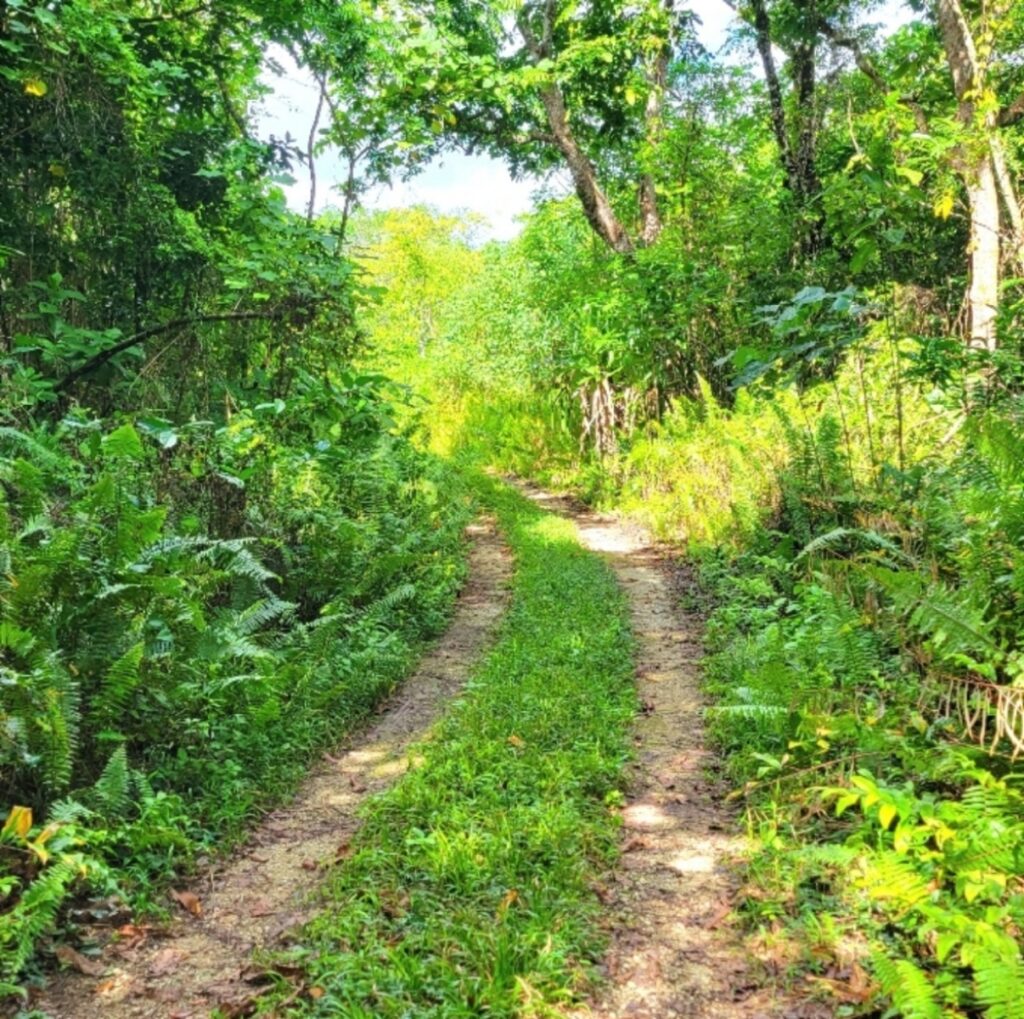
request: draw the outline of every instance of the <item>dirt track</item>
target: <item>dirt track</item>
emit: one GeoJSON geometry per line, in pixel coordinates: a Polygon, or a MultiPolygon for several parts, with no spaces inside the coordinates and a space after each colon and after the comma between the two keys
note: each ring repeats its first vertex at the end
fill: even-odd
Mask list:
{"type": "Polygon", "coordinates": [[[524,491],[544,507],[574,518],[585,546],[605,556],[629,598],[633,630],[637,639],[637,685],[643,708],[634,730],[637,758],[630,777],[630,795],[623,811],[623,854],[619,871],[609,881],[607,926],[612,940],[602,966],[606,981],[597,999],[569,1014],[575,1019],[761,1019],[798,1014],[759,987],[737,933],[725,923],[736,882],[728,865],[742,847],[735,834],[737,820],[724,803],[725,789],[707,776],[712,757],[705,746],[699,664],[704,620],[679,608],[679,575],[671,570],[668,556],[628,523],[586,511],[572,502],[525,486],[524,491]]]}
{"type": "Polygon", "coordinates": [[[238,1010],[257,993],[251,961],[253,950],[281,945],[291,931],[316,911],[315,893],[327,868],[344,857],[347,844],[359,823],[358,808],[365,798],[394,782],[410,765],[410,749],[429,735],[430,729],[464,683],[506,607],[512,565],[510,555],[490,522],[469,528],[473,540],[468,577],[447,632],[374,719],[321,761],[289,804],[270,815],[257,827],[244,851],[188,888],[181,898],[202,913],[195,917],[183,907],[169,930],[138,931],[140,935],[109,944],[94,977],[71,971],[55,979],[34,1005],[56,1019],[198,1019],[216,1008],[238,1010]]]}

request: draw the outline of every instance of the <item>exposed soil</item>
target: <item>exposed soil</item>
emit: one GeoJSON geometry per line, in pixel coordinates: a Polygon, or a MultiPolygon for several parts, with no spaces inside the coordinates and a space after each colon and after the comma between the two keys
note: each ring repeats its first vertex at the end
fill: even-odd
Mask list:
{"type": "Polygon", "coordinates": [[[411,754],[464,683],[473,664],[480,657],[506,605],[512,558],[489,521],[469,528],[473,540],[468,581],[460,594],[449,630],[368,726],[353,734],[333,753],[325,754],[291,802],[265,818],[243,851],[178,896],[179,916],[167,929],[126,928],[126,937],[110,942],[97,965],[85,960],[98,977],[69,971],[54,979],[34,1005],[56,1019],[141,1018],[198,1019],[217,1007],[239,1015],[258,990],[260,968],[251,964],[254,951],[286,944],[289,933],[317,910],[316,892],[327,869],[345,857],[349,840],[359,825],[358,807],[364,799],[391,784],[415,762],[411,754]]]}
{"type": "Polygon", "coordinates": [[[618,871],[607,880],[610,946],[602,965],[605,981],[595,1001],[570,1013],[573,1019],[763,1019],[820,1014],[777,999],[763,985],[728,918],[737,883],[730,865],[742,849],[735,816],[725,803],[726,791],[710,775],[714,761],[704,743],[700,675],[702,619],[680,608],[680,568],[639,530],[617,519],[590,513],[571,501],[526,487],[524,491],[543,506],[574,518],[585,546],[604,555],[628,595],[637,648],[637,682],[643,710],[635,725],[636,758],[623,811],[622,859],[618,871]]]}
{"type": "MultiPolygon", "coordinates": [[[[607,889],[609,948],[602,966],[605,979],[595,1000],[568,1013],[570,1019],[781,1019],[828,1014],[813,1006],[776,998],[760,979],[728,918],[737,885],[731,864],[743,847],[703,737],[700,673],[702,618],[681,610],[678,587],[687,574],[636,527],[590,512],[569,500],[521,485],[533,500],[576,521],[584,545],[606,557],[628,596],[637,644],[637,682],[643,708],[635,727],[636,752],[623,819],[622,861],[616,874],[601,876],[607,889]]],[[[359,823],[357,808],[366,797],[383,789],[415,763],[411,753],[461,687],[505,609],[511,557],[490,523],[474,526],[469,576],[449,631],[369,726],[350,736],[337,751],[324,757],[291,803],[269,816],[256,830],[247,848],[180,896],[180,917],[166,930],[127,929],[129,936],[106,946],[99,977],[69,971],[54,980],[34,1004],[55,1019],[159,1017],[163,1019],[198,1019],[216,1008],[241,1016],[257,991],[261,969],[252,963],[254,951],[285,945],[291,933],[317,910],[317,890],[327,869],[341,860],[359,823]]]]}

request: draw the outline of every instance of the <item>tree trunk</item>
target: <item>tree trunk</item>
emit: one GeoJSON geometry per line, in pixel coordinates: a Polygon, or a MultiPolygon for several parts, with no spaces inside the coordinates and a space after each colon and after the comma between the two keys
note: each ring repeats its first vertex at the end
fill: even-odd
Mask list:
{"type": "Polygon", "coordinates": [[[793,153],[794,189],[803,218],[799,240],[800,252],[804,258],[812,258],[821,250],[824,234],[824,222],[821,201],[822,186],[816,167],[817,126],[816,93],[816,47],[812,41],[797,47],[793,54],[792,62],[796,96],[795,117],[797,121],[795,149],[793,153]]]}
{"type": "Polygon", "coordinates": [[[793,198],[799,219],[796,246],[800,258],[810,258],[820,250],[823,238],[823,219],[820,207],[821,185],[816,169],[817,113],[815,109],[816,75],[816,48],[813,36],[814,11],[808,15],[812,25],[807,41],[796,47],[790,54],[795,100],[793,115],[795,130],[788,121],[781,85],[774,59],[771,21],[765,0],[751,0],[756,42],[763,66],[768,94],[773,133],[778,145],[785,186],[793,198]]]}
{"type": "Polygon", "coordinates": [[[1007,163],[1004,149],[1000,138],[994,134],[991,140],[992,163],[1000,196],[1010,227],[1009,249],[1018,274],[1024,275],[1024,213],[1007,163]]]}
{"type": "Polygon", "coordinates": [[[594,166],[579,146],[569,126],[567,113],[563,96],[558,86],[553,84],[545,87],[541,92],[541,99],[545,108],[553,137],[569,168],[576,192],[588,222],[597,234],[615,251],[622,254],[632,253],[634,249],[633,243],[616,215],[598,182],[594,166]]]}
{"type": "MultiPolygon", "coordinates": [[[[648,80],[650,88],[645,107],[645,121],[647,158],[653,159],[663,133],[663,111],[665,91],[667,87],[670,49],[667,44],[655,57],[648,72],[648,80]]],[[[644,246],[649,246],[657,240],[662,230],[662,222],[658,205],[654,173],[649,170],[641,177],[639,197],[641,220],[641,240],[644,246]]]]}
{"type": "Polygon", "coordinates": [[[969,344],[973,349],[992,351],[996,349],[996,320],[999,302],[1000,268],[1000,216],[999,193],[991,154],[985,153],[967,181],[967,188],[971,220],[970,243],[970,282],[968,295],[969,311],[969,344]]]}
{"type": "Polygon", "coordinates": [[[998,172],[1000,168],[996,115],[987,113],[982,124],[977,123],[975,97],[981,95],[985,84],[983,71],[969,23],[958,0],[936,0],[937,19],[958,102],[957,118],[965,130],[966,140],[960,147],[958,169],[965,182],[970,213],[969,278],[968,300],[969,312],[969,343],[972,348],[991,351],[997,347],[996,322],[999,304],[1001,211],[998,172]]]}
{"type": "Polygon", "coordinates": [[[787,188],[793,191],[793,180],[795,176],[795,168],[787,131],[783,96],[772,50],[771,26],[764,0],[752,0],[752,6],[757,47],[762,61],[769,98],[772,127],[779,150],[787,188]]]}

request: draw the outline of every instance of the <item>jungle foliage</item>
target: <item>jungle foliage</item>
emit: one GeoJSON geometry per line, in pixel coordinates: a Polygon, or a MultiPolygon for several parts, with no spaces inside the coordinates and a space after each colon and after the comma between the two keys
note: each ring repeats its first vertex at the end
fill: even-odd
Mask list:
{"type": "MultiPolygon", "coordinates": [[[[710,601],[709,720],[755,837],[739,911],[769,972],[847,1015],[1013,1019],[1022,1013],[1021,630],[1024,625],[1024,275],[1022,6],[1001,0],[932,0],[908,4],[899,28],[882,32],[870,0],[743,0],[726,54],[699,45],[700,5],[592,0],[326,2],[0,2],[0,785],[8,808],[0,835],[0,984],[15,985],[76,894],[158,909],[163,884],[285,792],[314,752],[371,707],[443,621],[459,580],[467,493],[439,452],[545,479],[631,513],[700,560],[710,601]],[[367,190],[452,149],[501,156],[514,172],[545,175],[518,239],[484,244],[478,224],[424,210],[357,212],[367,190]],[[312,85],[317,111],[299,137],[261,139],[252,110],[285,52],[312,85]],[[329,148],[342,157],[339,209],[317,218],[317,159],[329,148]],[[284,191],[301,169],[312,179],[308,206],[291,212],[284,191]]],[[[528,1011],[572,999],[595,943],[581,867],[611,858],[609,812],[621,763],[628,645],[603,572],[558,531],[507,496],[488,492],[519,550],[518,605],[480,674],[480,699],[456,710],[428,763],[379,804],[307,959],[330,1005],[354,1015],[386,1007],[528,1011]],[[585,748],[534,757],[548,733],[578,733],[581,690],[591,699],[585,748]],[[513,839],[489,785],[500,771],[522,826],[513,839]],[[543,873],[529,912],[500,897],[543,873]],[[567,921],[541,954],[537,924],[557,911],[567,921]],[[556,602],[579,615],[587,641],[543,608],[556,602]],[[415,888],[407,908],[386,912],[401,877],[415,888]],[[368,938],[366,949],[336,953],[339,931],[368,938]],[[461,884],[438,876],[440,853],[458,864],[461,884]],[[528,839],[550,831],[557,861],[528,839]],[[565,697],[545,708],[555,672],[565,697]]]]}
{"type": "MultiPolygon", "coordinates": [[[[577,195],[541,194],[518,239],[504,246],[467,244],[464,224],[434,220],[451,253],[476,269],[459,287],[431,278],[447,296],[425,347],[391,344],[383,362],[447,409],[429,417],[435,447],[472,452],[507,470],[568,486],[596,503],[630,513],[701,562],[709,609],[709,722],[754,841],[737,910],[768,973],[846,1015],[1020,1017],[1022,978],[1021,675],[1024,420],[1019,173],[1021,163],[1019,10],[1008,5],[937,3],[885,38],[855,4],[749,3],[735,45],[762,64],[759,78],[685,46],[675,48],[653,159],[661,226],[657,240],[623,255],[595,227],[577,195]],[[996,261],[981,267],[978,235],[985,164],[999,176],[996,261]],[[976,92],[961,88],[964,31],[971,35],[976,92]],[[998,292],[977,303],[980,272],[998,273],[998,292]]],[[[627,160],[594,142],[619,216],[633,237],[643,226],[643,199],[627,160]]],[[[376,221],[370,251],[410,236],[418,211],[376,221]]],[[[387,315],[368,319],[370,335],[389,335],[387,315]]],[[[398,257],[388,271],[409,271],[398,257]]]]}
{"type": "Polygon", "coordinates": [[[233,844],[257,816],[292,787],[319,749],[332,744],[401,678],[421,644],[441,629],[462,574],[461,531],[470,509],[449,471],[415,448],[394,417],[406,394],[379,375],[354,369],[361,291],[337,230],[288,211],[281,188],[299,156],[293,141],[257,141],[248,102],[258,95],[267,46],[306,46],[314,14],[322,33],[339,13],[325,5],[227,4],[199,12],[160,5],[10,2],[0,5],[2,164],[0,187],[0,736],[0,994],[7,995],[74,895],[90,897],[95,918],[123,916],[124,907],[162,912],[167,883],[187,873],[197,858],[233,844]]]}

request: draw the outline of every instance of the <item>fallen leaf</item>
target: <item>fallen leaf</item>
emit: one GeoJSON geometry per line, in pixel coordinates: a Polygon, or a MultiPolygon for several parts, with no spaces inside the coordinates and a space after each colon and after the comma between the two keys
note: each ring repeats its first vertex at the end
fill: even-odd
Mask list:
{"type": "Polygon", "coordinates": [[[848,1004],[861,1004],[870,1001],[878,989],[872,985],[861,985],[859,981],[844,982],[839,980],[822,977],[812,977],[808,976],[807,981],[817,987],[822,989],[841,1001],[848,1004]]]}
{"type": "Polygon", "coordinates": [[[705,928],[709,930],[715,930],[730,913],[733,908],[733,901],[727,901],[718,908],[713,915],[705,924],[705,928]]]}
{"type": "Polygon", "coordinates": [[[309,994],[310,998],[317,1000],[323,997],[326,993],[324,989],[318,986],[314,986],[309,989],[309,994]]]}
{"type": "Polygon", "coordinates": [[[508,744],[518,749],[525,746],[525,742],[522,738],[515,734],[511,734],[507,739],[508,744]]]}
{"type": "Polygon", "coordinates": [[[91,958],[80,953],[69,946],[61,945],[56,948],[55,954],[62,964],[74,969],[83,974],[95,977],[99,977],[105,973],[107,968],[105,963],[98,959],[91,958]]]}
{"type": "Polygon", "coordinates": [[[314,871],[318,869],[318,865],[316,861],[312,859],[307,858],[302,861],[301,866],[304,869],[308,871],[314,871]]]}
{"type": "Polygon", "coordinates": [[[132,945],[136,945],[146,940],[152,928],[147,925],[137,925],[129,923],[121,926],[115,932],[118,940],[132,945]]]}
{"type": "Polygon", "coordinates": [[[519,892],[515,889],[509,889],[504,895],[498,908],[498,915],[500,916],[507,912],[510,907],[519,900],[519,892]]]}
{"type": "Polygon", "coordinates": [[[187,911],[196,917],[201,917],[203,912],[201,901],[198,896],[189,891],[180,891],[171,889],[168,895],[187,911]]]}
{"type": "Polygon", "coordinates": [[[622,845],[621,850],[624,853],[647,848],[649,844],[648,840],[642,836],[633,836],[622,845]]]}
{"type": "Polygon", "coordinates": [[[178,967],[186,957],[186,953],[180,950],[172,948],[164,948],[155,954],[149,968],[149,974],[155,977],[164,976],[178,968],[178,967]]]}

